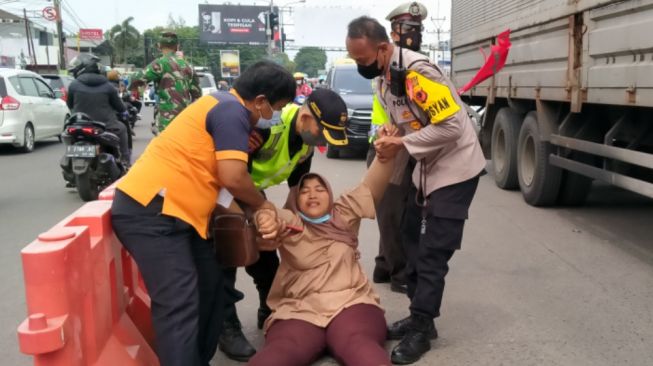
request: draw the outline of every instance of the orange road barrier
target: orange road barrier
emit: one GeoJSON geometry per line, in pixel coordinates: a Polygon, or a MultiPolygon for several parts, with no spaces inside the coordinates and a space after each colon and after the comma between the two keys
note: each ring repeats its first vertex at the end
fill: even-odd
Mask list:
{"type": "Polygon", "coordinates": [[[19,345],[21,352],[34,356],[34,364],[40,366],[116,366],[158,366],[159,362],[153,350],[153,333],[150,314],[150,301],[135,263],[114,235],[111,226],[110,214],[111,200],[103,200],[87,203],[72,215],[41,235],[21,251],[25,283],[28,317],[18,328],[19,345]]]}

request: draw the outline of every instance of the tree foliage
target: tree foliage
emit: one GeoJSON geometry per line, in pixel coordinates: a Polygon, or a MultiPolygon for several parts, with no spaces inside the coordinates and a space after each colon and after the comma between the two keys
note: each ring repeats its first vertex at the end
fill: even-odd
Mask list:
{"type": "Polygon", "coordinates": [[[327,56],[325,51],[316,47],[302,47],[295,57],[294,62],[296,65],[296,70],[307,74],[311,77],[317,77],[319,70],[324,70],[327,60],[327,56]]]}
{"type": "Polygon", "coordinates": [[[289,72],[294,73],[296,69],[296,65],[295,62],[291,61],[286,53],[275,53],[271,58],[272,61],[276,63],[285,67],[289,72]]]}
{"type": "Polygon", "coordinates": [[[134,53],[134,50],[138,47],[140,39],[140,32],[131,24],[135,18],[129,17],[120,24],[117,24],[109,30],[109,40],[111,41],[114,52],[114,57],[122,63],[125,63],[130,55],[134,53]]]}
{"type": "MultiPolygon", "coordinates": [[[[140,67],[144,67],[150,62],[161,55],[157,45],[163,32],[172,31],[176,33],[180,42],[180,50],[184,52],[185,57],[193,66],[203,66],[209,68],[217,79],[221,79],[220,68],[220,50],[238,50],[240,54],[241,71],[243,71],[254,63],[267,58],[265,46],[233,45],[210,45],[199,43],[199,26],[187,26],[185,21],[182,17],[175,18],[171,13],[168,18],[168,24],[164,26],[159,26],[143,31],[142,38],[136,29],[130,24],[134,20],[131,16],[122,23],[115,26],[108,32],[107,37],[111,42],[114,50],[114,57],[121,62],[126,61],[140,67]],[[122,49],[124,33],[125,47],[122,49]]],[[[289,59],[285,53],[278,53],[268,58],[286,68],[291,72],[295,72],[295,63],[289,59]]],[[[322,69],[326,61],[326,56],[323,51],[319,50],[324,56],[324,60],[317,69],[322,69]]]]}

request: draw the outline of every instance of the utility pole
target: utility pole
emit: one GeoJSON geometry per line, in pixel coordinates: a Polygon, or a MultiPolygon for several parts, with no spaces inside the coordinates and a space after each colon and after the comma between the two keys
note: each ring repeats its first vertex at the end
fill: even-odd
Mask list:
{"type": "Polygon", "coordinates": [[[24,18],[26,35],[28,47],[28,52],[32,65],[37,65],[36,54],[33,42],[33,39],[29,22],[25,8],[24,11],[24,18]]]}
{"type": "Polygon", "coordinates": [[[269,12],[267,18],[267,23],[266,35],[268,35],[268,56],[272,56],[273,55],[274,43],[274,27],[272,23],[273,5],[273,0],[270,0],[270,7],[269,12]]]}
{"type": "MultiPolygon", "coordinates": [[[[436,27],[436,29],[435,33],[437,33],[437,50],[435,53],[435,60],[436,64],[440,64],[439,63],[438,61],[444,61],[444,50],[440,47],[442,46],[441,39],[441,33],[443,33],[442,26],[444,22],[446,19],[446,17],[437,18],[435,17],[431,17],[430,19],[436,27]],[[438,58],[437,51],[441,51],[440,52],[440,60],[438,60],[438,58]]],[[[432,33],[434,32],[430,32],[428,33],[432,33]]]]}
{"type": "Polygon", "coordinates": [[[64,54],[64,45],[63,36],[64,38],[61,11],[60,0],[53,0],[55,10],[56,14],[56,21],[58,38],[59,52],[59,68],[63,71],[66,67],[66,62],[64,54]]]}

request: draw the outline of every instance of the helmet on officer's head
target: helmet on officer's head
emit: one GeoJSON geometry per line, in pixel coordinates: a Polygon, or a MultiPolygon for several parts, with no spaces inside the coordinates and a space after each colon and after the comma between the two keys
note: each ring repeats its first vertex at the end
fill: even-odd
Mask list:
{"type": "Polygon", "coordinates": [[[81,54],[73,58],[69,63],[67,70],[76,78],[83,74],[88,73],[93,73],[100,74],[103,68],[99,61],[101,59],[94,55],[89,53],[90,54],[81,54]]]}
{"type": "Polygon", "coordinates": [[[387,18],[385,19],[393,23],[398,22],[406,23],[413,25],[420,25],[423,20],[425,20],[428,14],[427,8],[422,4],[418,2],[414,1],[412,2],[407,2],[401,4],[388,14],[387,18]]]}

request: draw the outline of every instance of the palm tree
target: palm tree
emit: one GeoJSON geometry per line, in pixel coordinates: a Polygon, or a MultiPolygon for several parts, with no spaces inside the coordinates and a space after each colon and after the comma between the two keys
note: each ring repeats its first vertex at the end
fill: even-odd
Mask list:
{"type": "Polygon", "coordinates": [[[115,49],[120,49],[120,59],[122,63],[126,63],[126,53],[128,48],[135,48],[137,45],[140,37],[140,33],[135,27],[130,24],[134,19],[133,17],[129,17],[120,24],[118,24],[112,27],[109,32],[109,37],[115,49]]]}

